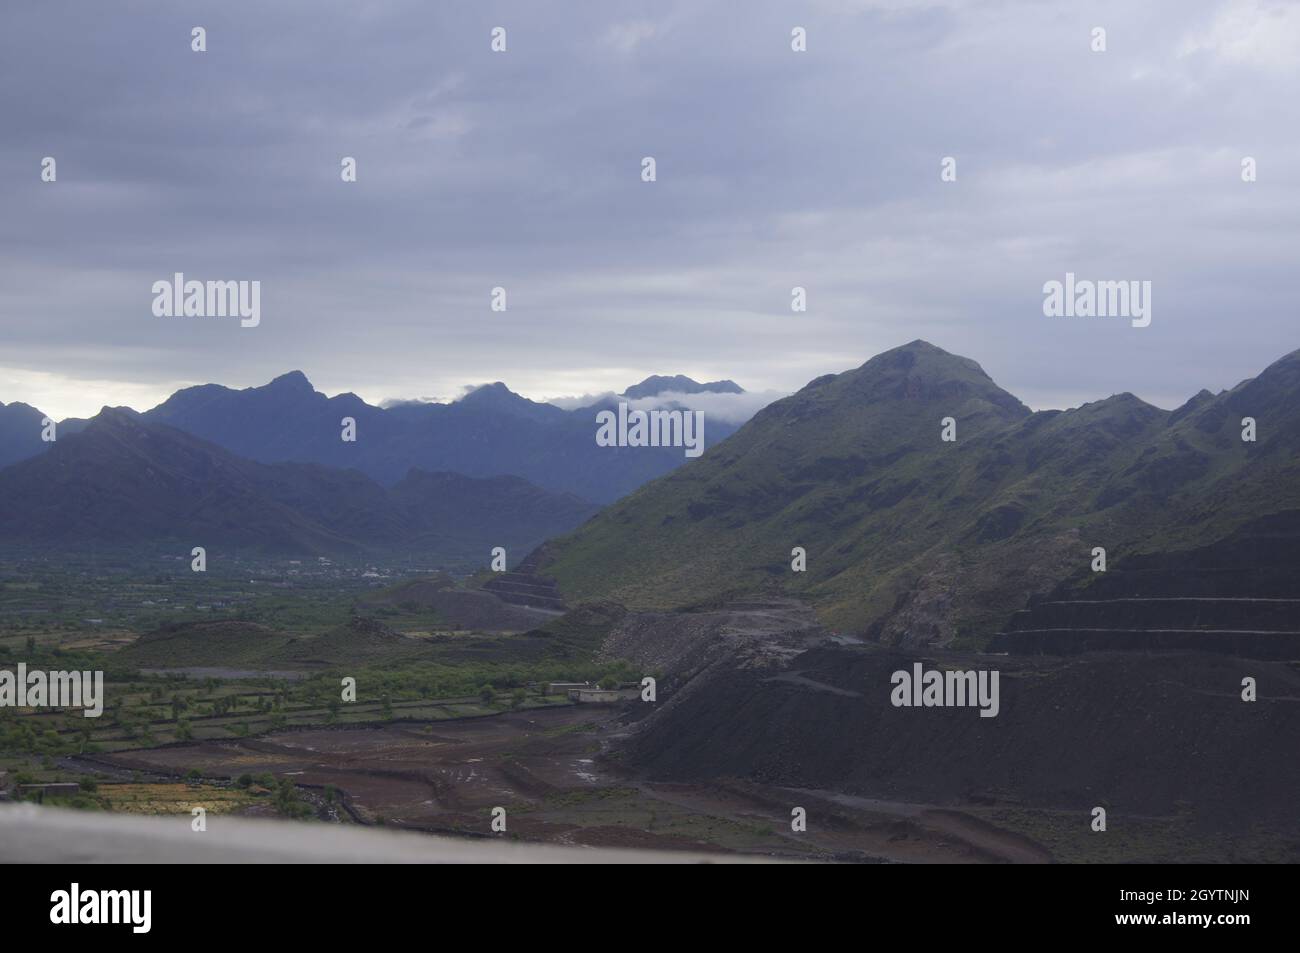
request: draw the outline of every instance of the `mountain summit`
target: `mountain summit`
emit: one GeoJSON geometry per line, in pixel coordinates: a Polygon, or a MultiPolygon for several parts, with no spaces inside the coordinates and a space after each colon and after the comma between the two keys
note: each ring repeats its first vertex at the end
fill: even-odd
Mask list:
{"type": "Polygon", "coordinates": [[[731,380],[724,380],[705,383],[701,383],[683,375],[666,376],[653,375],[628,388],[621,396],[631,399],[654,397],[669,393],[719,393],[742,394],[745,390],[731,380]]]}
{"type": "Polygon", "coordinates": [[[550,404],[535,402],[512,391],[503,382],[495,382],[476,387],[454,403],[463,409],[470,408],[483,413],[499,413],[541,422],[555,422],[563,418],[564,412],[550,404]]]}
{"type": "Polygon", "coordinates": [[[264,387],[265,390],[281,393],[296,393],[306,395],[315,394],[315,389],[305,374],[299,370],[293,370],[275,378],[264,387]]]}
{"type": "Polygon", "coordinates": [[[1216,397],[1199,395],[1180,417],[1123,394],[1067,411],[1033,412],[993,382],[975,362],[918,340],[875,356],[857,369],[820,378],[760,411],[734,435],[693,463],[614,503],[569,537],[551,542],[538,557],[569,600],[612,599],[634,608],[659,609],[713,602],[730,594],[773,591],[810,601],[825,622],[889,642],[915,644],[988,636],[1029,597],[1088,567],[1092,546],[1105,546],[1113,560],[1129,552],[1209,543],[1246,521],[1300,505],[1300,362],[1283,359],[1254,379],[1216,397]],[[1261,420],[1259,443],[1243,443],[1240,420],[1251,415],[1261,420]],[[792,571],[792,553],[805,552],[806,571],[792,571]]]}
{"type": "Polygon", "coordinates": [[[0,401],[0,468],[44,451],[47,447],[41,438],[44,415],[41,411],[24,403],[14,402],[7,405],[0,401]]]}

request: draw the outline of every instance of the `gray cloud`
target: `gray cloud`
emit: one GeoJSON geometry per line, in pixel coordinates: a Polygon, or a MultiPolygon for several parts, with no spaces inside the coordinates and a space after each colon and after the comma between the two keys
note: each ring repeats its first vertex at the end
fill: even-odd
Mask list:
{"type": "MultiPolygon", "coordinates": [[[[710,392],[688,393],[673,391],[666,391],[659,395],[627,401],[631,410],[647,410],[670,406],[677,406],[692,410],[703,410],[708,420],[716,420],[735,425],[745,422],[765,406],[786,396],[785,392],[775,391],[734,393],[716,393],[710,392]]],[[[574,397],[551,398],[548,402],[563,409],[570,410],[591,406],[601,400],[626,400],[610,391],[599,394],[590,394],[574,397]]]]}
{"type": "Polygon", "coordinates": [[[149,404],[184,383],[258,384],[297,366],[327,393],[351,390],[372,401],[457,392],[474,381],[501,380],[528,397],[618,390],[654,371],[734,378],[755,391],[787,392],[918,336],[978,360],[997,381],[1034,406],[1067,406],[1127,389],[1169,407],[1203,387],[1228,387],[1298,345],[1290,302],[1299,206],[1300,145],[1290,105],[1300,98],[1300,8],[1267,0],[908,2],[901,0],[744,4],[713,2],[431,5],[418,2],[103,4],[86,1],[9,7],[0,36],[0,400],[27,400],[61,417],[111,403],[149,404]],[[1155,317],[1146,330],[1108,319],[1045,319],[1040,287],[1069,270],[1085,277],[1153,280],[1155,317]],[[179,270],[195,278],[261,280],[263,322],[256,330],[218,319],[159,319],[150,314],[150,284],[179,270]],[[791,286],[808,288],[809,312],[790,313],[791,286]],[[507,27],[509,52],[490,53],[489,29],[507,27]],[[789,51],[791,26],[808,28],[808,53],[789,51]],[[1240,182],[1241,156],[1258,158],[1259,182],[1240,182]],[[939,160],[957,156],[958,182],[939,182],[939,160]],[[39,182],[39,160],[57,157],[58,183],[39,182]],[[341,157],[358,158],[359,182],[339,181],[341,157]],[[659,181],[639,181],[641,156],[657,157],[659,181]],[[488,310],[490,288],[507,287],[509,311],[488,310]],[[193,25],[207,27],[209,52],[189,51],[193,25]],[[1088,51],[1093,26],[1108,29],[1108,52],[1088,51]]]}

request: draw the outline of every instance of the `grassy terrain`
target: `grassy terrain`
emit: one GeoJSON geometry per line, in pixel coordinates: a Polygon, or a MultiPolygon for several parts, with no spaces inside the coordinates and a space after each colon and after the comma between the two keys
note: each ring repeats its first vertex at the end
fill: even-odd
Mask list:
{"type": "Polygon", "coordinates": [[[190,815],[194,807],[203,807],[208,814],[222,814],[243,811],[257,803],[260,795],[246,788],[198,783],[108,783],[89,781],[80,795],[72,797],[45,797],[42,802],[51,806],[64,806],[90,810],[108,810],[122,813],[156,815],[179,814],[190,815]]]}
{"type": "MultiPolygon", "coordinates": [[[[32,559],[0,565],[0,666],[12,670],[21,660],[31,670],[102,671],[105,681],[103,716],[85,719],[80,710],[0,708],[0,768],[12,783],[88,780],[103,785],[107,779],[67,760],[177,743],[250,738],[281,729],[447,720],[496,714],[503,711],[569,704],[566,697],[545,691],[551,681],[628,681],[641,674],[619,664],[595,664],[592,654],[617,614],[586,610],[555,619],[539,632],[477,632],[457,628],[425,607],[365,602],[394,581],[388,573],[366,566],[250,562],[238,573],[195,574],[172,567],[156,572],[137,563],[47,563],[32,559]],[[355,679],[356,701],[343,701],[343,679],[355,679]]],[[[148,811],[154,800],[121,792],[113,799],[84,792],[75,806],[148,811]]]]}
{"type": "Polygon", "coordinates": [[[570,600],[613,599],[633,608],[677,608],[713,602],[741,593],[779,592],[809,599],[829,625],[886,637],[935,637],[939,642],[983,643],[1028,596],[1088,570],[1092,546],[1106,546],[1108,559],[1206,544],[1247,521],[1300,506],[1300,352],[1278,362],[1259,377],[1219,396],[1203,395],[1172,414],[1125,393],[1066,412],[1030,413],[971,362],[917,341],[874,358],[860,369],[816,380],[795,395],[770,405],[711,452],[610,506],[575,532],[550,544],[543,567],[570,600]],[[1255,444],[1239,439],[1243,415],[1269,421],[1255,444]],[[807,572],[791,571],[793,548],[807,550],[807,572]],[[942,442],[940,420],[956,420],[956,442],[942,442]]]}
{"type": "Polygon", "coordinates": [[[1027,836],[1050,851],[1057,862],[1122,864],[1129,863],[1295,863],[1297,859],[1289,837],[1279,837],[1277,832],[1258,827],[1246,833],[1207,831],[1187,814],[1164,817],[1131,817],[1110,822],[1106,831],[1091,831],[1089,815],[1073,812],[1012,808],[999,808],[973,812],[1001,827],[1027,836]]]}

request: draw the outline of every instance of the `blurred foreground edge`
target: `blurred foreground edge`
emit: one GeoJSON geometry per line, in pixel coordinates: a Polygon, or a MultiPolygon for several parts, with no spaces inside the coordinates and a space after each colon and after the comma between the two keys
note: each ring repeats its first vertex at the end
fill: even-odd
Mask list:
{"type": "Polygon", "coordinates": [[[136,816],[104,814],[22,804],[0,806],[0,864],[251,864],[430,863],[463,864],[744,863],[765,862],[764,858],[697,852],[554,846],[509,841],[507,833],[491,838],[456,838],[415,832],[209,815],[205,832],[191,830],[191,816],[136,816]]]}

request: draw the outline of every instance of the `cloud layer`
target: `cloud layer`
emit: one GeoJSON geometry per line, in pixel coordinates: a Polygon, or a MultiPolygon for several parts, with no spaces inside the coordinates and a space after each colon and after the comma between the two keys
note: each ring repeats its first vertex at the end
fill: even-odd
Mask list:
{"type": "Polygon", "coordinates": [[[1298,345],[1291,288],[1300,209],[1300,151],[1292,105],[1300,99],[1300,15],[1293,4],[1255,0],[916,2],[897,0],[745,4],[714,2],[429,5],[421,2],[111,5],[87,2],[14,5],[0,35],[0,401],[26,400],[57,416],[92,412],[103,404],[149,405],[184,383],[259,384],[295,366],[330,394],[351,389],[370,401],[456,393],[473,381],[500,380],[529,397],[619,390],[652,372],[737,380],[755,391],[786,392],[918,336],[978,360],[998,382],[1034,406],[1065,406],[1127,390],[1169,407],[1203,387],[1227,388],[1298,345]],[[1087,278],[1152,280],[1154,313],[1149,329],[1110,319],[1045,319],[1041,286],[1069,270],[1087,278]],[[263,323],[153,317],[149,286],[178,270],[196,278],[261,280],[263,323]],[[808,312],[790,312],[790,288],[807,288],[808,312]],[[490,52],[490,30],[507,27],[508,52],[490,52]],[[341,157],[357,158],[358,182],[340,181],[341,157]],[[58,182],[40,182],[43,156],[57,158],[58,182]],[[208,52],[191,52],[190,29],[206,27],[208,52]],[[939,181],[942,157],[957,158],[957,182],[939,181]],[[1258,182],[1241,182],[1241,157],[1257,159],[1258,182]],[[508,311],[490,311],[491,288],[507,288],[508,311]],[[808,52],[791,52],[790,30],[806,27],[808,52]],[[657,158],[657,182],[639,180],[645,155],[657,158]],[[1106,53],[1088,47],[1096,26],[1107,29],[1106,53]]]}

